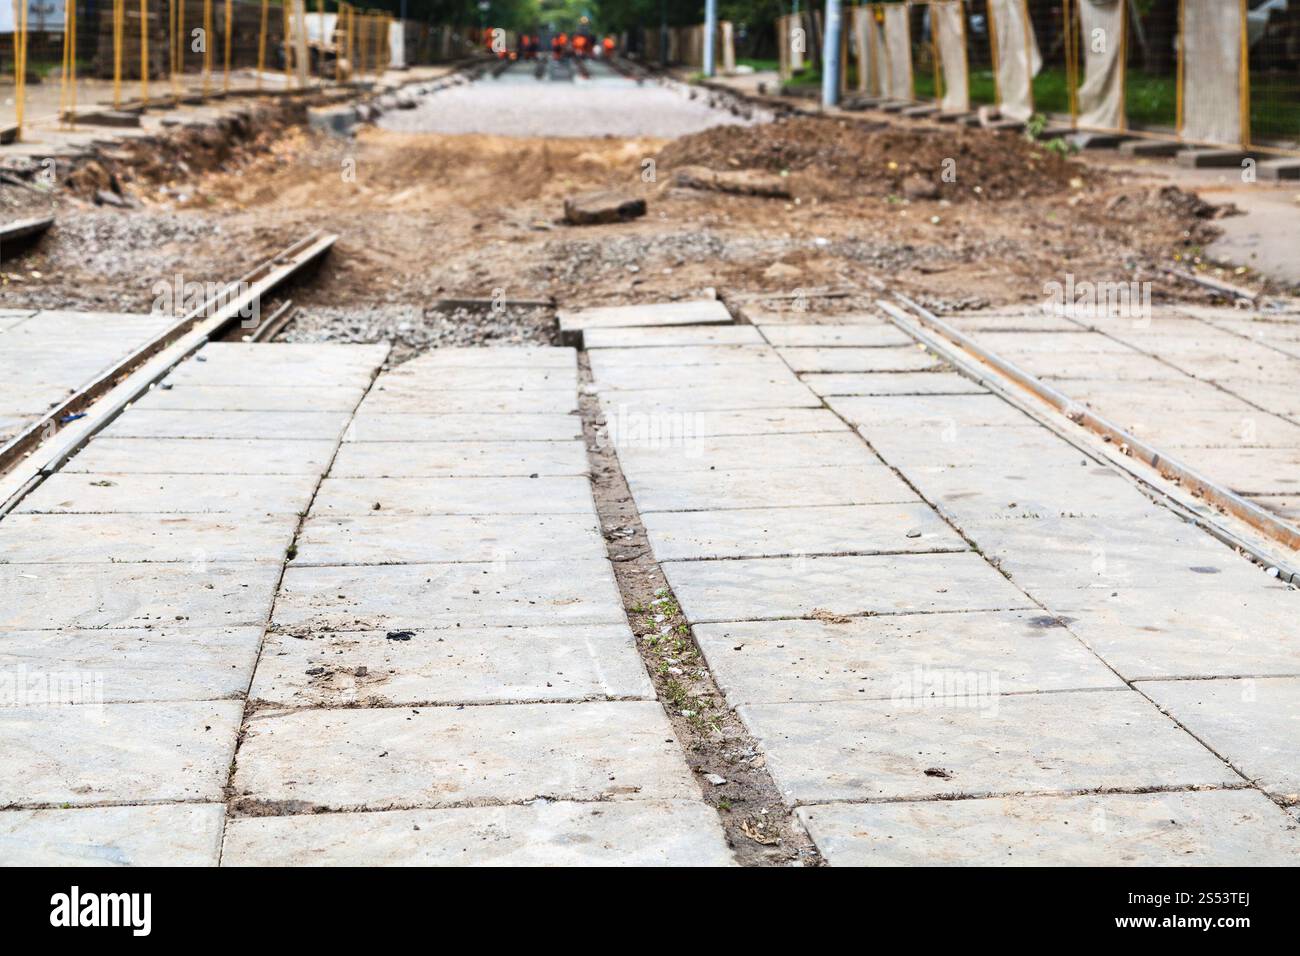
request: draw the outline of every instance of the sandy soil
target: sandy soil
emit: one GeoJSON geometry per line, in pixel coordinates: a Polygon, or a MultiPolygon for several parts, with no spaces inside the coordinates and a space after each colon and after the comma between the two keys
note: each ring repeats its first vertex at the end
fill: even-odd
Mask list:
{"type": "MultiPolygon", "coordinates": [[[[1217,233],[1211,206],[1140,174],[1085,166],[1013,135],[950,129],[889,131],[847,120],[799,119],[773,124],[716,128],[674,141],[648,137],[550,138],[400,132],[366,127],[351,141],[278,126],[211,164],[194,162],[164,183],[123,173],[123,192],[140,208],[100,208],[64,192],[55,201],[60,223],[32,252],[4,266],[0,304],[147,311],[153,284],[181,272],[187,280],[227,280],[307,230],[326,229],[341,235],[325,269],[292,296],[304,313],[297,336],[363,339],[400,325],[447,328],[424,337],[424,344],[458,340],[448,316],[431,312],[440,296],[555,298],[562,304],[699,296],[706,288],[787,293],[824,286],[868,288],[873,276],[940,306],[972,307],[1041,300],[1044,284],[1072,273],[1081,281],[1153,280],[1153,297],[1196,294],[1169,286],[1158,270],[1178,257],[1195,257],[1217,233]],[[672,168],[684,162],[787,174],[791,200],[698,192],[672,186],[672,168]],[[649,215],[629,223],[578,228],[559,221],[565,195],[593,188],[614,188],[648,198],[649,215]],[[957,183],[942,180],[942,160],[956,156],[957,183]]],[[[545,336],[548,330],[527,318],[485,328],[484,338],[545,336]]],[[[28,190],[3,186],[2,200],[17,211],[52,203],[28,190]]]]}

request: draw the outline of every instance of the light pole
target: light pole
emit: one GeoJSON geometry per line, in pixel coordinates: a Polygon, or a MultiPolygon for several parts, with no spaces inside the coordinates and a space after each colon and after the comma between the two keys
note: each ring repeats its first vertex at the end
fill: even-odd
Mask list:
{"type": "Polygon", "coordinates": [[[715,75],[715,45],[717,29],[717,0],[705,0],[704,49],[704,57],[703,72],[705,76],[711,77],[715,75]]]}
{"type": "Polygon", "coordinates": [[[822,76],[822,102],[824,107],[832,107],[837,105],[839,98],[840,45],[841,27],[841,0],[826,0],[826,21],[823,35],[822,76]]]}

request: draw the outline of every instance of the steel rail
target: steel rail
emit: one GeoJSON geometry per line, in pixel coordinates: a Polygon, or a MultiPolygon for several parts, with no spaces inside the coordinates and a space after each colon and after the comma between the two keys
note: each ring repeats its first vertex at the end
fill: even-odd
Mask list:
{"type": "MultiPolygon", "coordinates": [[[[1082,427],[1109,443],[1123,458],[1139,460],[1195,498],[1234,517],[1267,538],[1291,550],[1300,549],[1300,529],[1214,481],[1086,407],[959,331],[907,296],[893,291],[889,293],[911,311],[905,313],[893,303],[881,299],[876,304],[905,332],[951,361],[954,349],[962,350],[971,358],[999,374],[992,383],[1011,382],[1082,427]],[[918,327],[933,334],[917,335],[918,327]]],[[[1277,568],[1282,579],[1300,581],[1300,572],[1220,525],[1221,537],[1251,553],[1257,560],[1277,568]]],[[[991,379],[968,365],[963,370],[988,386],[991,379]]],[[[1202,522],[1209,520],[1202,513],[1192,512],[1193,517],[1202,522]]],[[[1130,474],[1150,484],[1143,476],[1129,468],[1130,474]]],[[[1167,498],[1169,492],[1152,485],[1167,498]]],[[[1185,511],[1188,506],[1178,502],[1185,511]]]]}
{"type": "Polygon", "coordinates": [[[0,450],[0,516],[6,513],[25,495],[180,362],[244,317],[248,308],[330,250],[338,236],[313,232],[247,272],[237,283],[238,293],[232,297],[223,290],[92,380],[0,450]]]}

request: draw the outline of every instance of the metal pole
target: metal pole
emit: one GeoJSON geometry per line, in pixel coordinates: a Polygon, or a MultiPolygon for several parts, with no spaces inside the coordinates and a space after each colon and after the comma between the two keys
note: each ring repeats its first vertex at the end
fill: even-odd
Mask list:
{"type": "Polygon", "coordinates": [[[824,107],[833,107],[837,105],[839,98],[840,49],[841,45],[841,0],[826,0],[825,14],[826,20],[823,33],[822,71],[822,101],[824,107]]]}
{"type": "Polygon", "coordinates": [[[717,27],[717,0],[705,0],[704,49],[704,55],[703,72],[705,76],[712,77],[716,74],[715,54],[717,27]]]}

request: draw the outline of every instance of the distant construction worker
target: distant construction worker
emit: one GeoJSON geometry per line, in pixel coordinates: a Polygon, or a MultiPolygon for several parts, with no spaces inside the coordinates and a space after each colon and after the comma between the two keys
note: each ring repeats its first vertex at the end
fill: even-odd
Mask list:
{"type": "Polygon", "coordinates": [[[608,60],[613,59],[615,43],[613,37],[608,35],[602,40],[602,45],[605,59],[608,60]]]}

